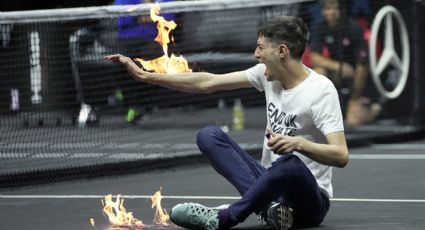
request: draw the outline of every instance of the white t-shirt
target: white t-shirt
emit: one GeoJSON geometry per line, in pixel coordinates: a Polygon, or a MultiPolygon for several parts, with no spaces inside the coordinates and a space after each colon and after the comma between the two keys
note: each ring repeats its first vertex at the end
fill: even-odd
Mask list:
{"type": "MultiPolygon", "coordinates": [[[[287,90],[283,89],[281,83],[277,81],[267,81],[264,73],[266,68],[264,64],[259,64],[245,71],[251,84],[257,89],[265,92],[266,101],[267,127],[271,128],[273,132],[293,136],[301,136],[310,141],[317,143],[327,143],[325,135],[344,130],[342,117],[337,90],[331,81],[327,78],[306,67],[310,74],[305,80],[292,89],[287,90]]],[[[332,167],[321,164],[313,160],[298,152],[292,153],[299,157],[314,175],[319,186],[329,197],[333,197],[333,191],[331,182],[332,176],[332,167]]],[[[267,138],[264,138],[263,150],[261,162],[263,166],[270,167],[272,162],[281,156],[270,151],[267,145],[267,138]]]]}

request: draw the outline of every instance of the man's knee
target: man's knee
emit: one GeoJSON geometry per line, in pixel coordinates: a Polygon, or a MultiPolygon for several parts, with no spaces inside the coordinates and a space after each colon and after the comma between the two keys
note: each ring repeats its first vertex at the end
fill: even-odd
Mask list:
{"type": "Polygon", "coordinates": [[[214,140],[221,136],[224,133],[218,127],[213,125],[210,125],[203,128],[198,132],[197,137],[197,144],[200,148],[205,146],[209,146],[212,143],[214,143],[214,140]]]}
{"type": "Polygon", "coordinates": [[[283,156],[273,163],[269,170],[270,170],[270,178],[276,182],[283,180],[292,180],[297,179],[298,176],[300,176],[300,166],[301,168],[303,163],[302,163],[300,159],[296,156],[292,155],[287,155],[289,156],[283,156]]]}

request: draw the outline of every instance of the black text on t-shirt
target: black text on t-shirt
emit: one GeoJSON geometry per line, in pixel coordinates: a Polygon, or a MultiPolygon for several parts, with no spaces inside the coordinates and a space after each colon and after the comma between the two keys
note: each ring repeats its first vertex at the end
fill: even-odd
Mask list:
{"type": "Polygon", "coordinates": [[[268,105],[267,109],[267,113],[269,121],[271,128],[274,133],[279,133],[284,135],[293,136],[295,131],[297,130],[297,126],[295,122],[297,115],[293,114],[288,114],[283,111],[280,111],[271,101],[268,105]]]}

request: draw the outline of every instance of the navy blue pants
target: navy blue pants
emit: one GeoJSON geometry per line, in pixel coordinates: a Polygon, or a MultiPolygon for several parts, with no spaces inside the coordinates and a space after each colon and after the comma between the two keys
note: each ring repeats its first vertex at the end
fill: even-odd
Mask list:
{"type": "Polygon", "coordinates": [[[241,199],[229,207],[230,218],[235,222],[239,223],[244,221],[250,214],[254,213],[258,214],[264,209],[273,201],[278,202],[293,208],[294,212],[295,225],[301,227],[308,227],[320,225],[326,215],[329,208],[329,200],[320,190],[314,177],[310,171],[300,159],[294,155],[286,155],[273,162],[271,167],[265,168],[243,150],[226,134],[217,127],[213,126],[207,126],[199,131],[197,138],[197,143],[200,150],[207,158],[216,171],[228,180],[238,191],[242,197],[241,199]]]}

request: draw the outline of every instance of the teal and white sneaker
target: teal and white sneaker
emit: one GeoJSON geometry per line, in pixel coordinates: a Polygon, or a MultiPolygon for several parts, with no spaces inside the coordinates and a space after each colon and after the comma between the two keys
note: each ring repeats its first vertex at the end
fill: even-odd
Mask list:
{"type": "Polygon", "coordinates": [[[267,224],[273,227],[274,229],[279,230],[287,230],[292,228],[293,224],[293,211],[292,209],[288,207],[278,203],[274,203],[268,208],[267,213],[267,224]]]}
{"type": "Polygon", "coordinates": [[[212,208],[207,207],[196,203],[182,203],[177,205],[173,207],[170,213],[170,220],[175,224],[181,227],[189,229],[200,230],[218,230],[219,226],[218,214],[219,210],[212,208]]]}

